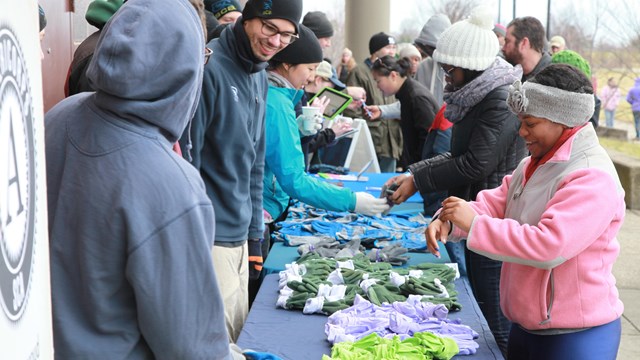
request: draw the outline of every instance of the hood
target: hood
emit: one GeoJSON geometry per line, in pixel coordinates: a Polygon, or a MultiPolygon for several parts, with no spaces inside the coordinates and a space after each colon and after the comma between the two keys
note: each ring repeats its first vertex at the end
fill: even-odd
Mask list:
{"type": "Polygon", "coordinates": [[[447,16],[443,14],[436,14],[431,17],[423,27],[419,35],[415,40],[415,43],[422,45],[427,45],[435,48],[438,41],[441,35],[445,30],[451,26],[451,22],[447,16]]]}
{"type": "Polygon", "coordinates": [[[204,36],[201,22],[193,6],[186,0],[130,0],[124,4],[103,29],[87,72],[87,76],[95,92],[95,105],[123,120],[141,125],[150,124],[160,128],[170,142],[174,142],[181,136],[187,124],[194,115],[201,89],[204,66],[204,36]]]}

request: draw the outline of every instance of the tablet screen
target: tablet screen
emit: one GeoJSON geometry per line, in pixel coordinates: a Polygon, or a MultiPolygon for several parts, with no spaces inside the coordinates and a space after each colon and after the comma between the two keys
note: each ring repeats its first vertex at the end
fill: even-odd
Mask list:
{"type": "Polygon", "coordinates": [[[349,95],[342,93],[330,88],[324,88],[313,98],[325,96],[329,101],[329,103],[325,109],[323,114],[325,118],[332,119],[338,115],[351,103],[352,99],[349,95]]]}

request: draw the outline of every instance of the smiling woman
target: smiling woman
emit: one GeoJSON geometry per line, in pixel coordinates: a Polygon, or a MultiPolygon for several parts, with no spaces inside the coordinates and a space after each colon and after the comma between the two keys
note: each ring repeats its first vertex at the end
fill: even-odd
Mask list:
{"type": "Polygon", "coordinates": [[[511,87],[507,102],[510,108],[521,120],[520,135],[525,138],[532,155],[520,163],[511,176],[507,175],[498,188],[482,191],[470,203],[454,196],[445,200],[436,220],[429,225],[426,236],[430,252],[438,253],[437,242],[465,238],[469,250],[495,260],[503,261],[500,286],[501,306],[505,316],[512,322],[508,343],[509,359],[518,359],[522,353],[537,359],[557,359],[574,358],[590,360],[615,359],[620,341],[622,306],[611,270],[621,250],[616,237],[625,215],[624,192],[613,163],[599,143],[595,130],[589,122],[594,102],[590,81],[579,69],[563,64],[552,64],[523,84],[518,81],[511,87]],[[599,346],[591,346],[595,340],[599,346]]]}

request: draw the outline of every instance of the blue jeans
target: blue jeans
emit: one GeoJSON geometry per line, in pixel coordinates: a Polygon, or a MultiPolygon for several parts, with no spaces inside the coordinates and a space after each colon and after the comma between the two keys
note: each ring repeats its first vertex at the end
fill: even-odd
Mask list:
{"type": "Polygon", "coordinates": [[[636,135],[636,139],[640,139],[640,111],[633,111],[634,120],[635,124],[636,135]]]}
{"type": "Polygon", "coordinates": [[[605,109],[604,111],[605,113],[606,127],[613,128],[614,126],[614,122],[615,110],[607,110],[605,109]]]}
{"type": "Polygon", "coordinates": [[[473,252],[466,248],[466,241],[463,241],[465,249],[466,265],[467,275],[476,300],[488,324],[503,355],[507,353],[507,346],[511,323],[503,314],[500,307],[500,295],[499,291],[501,270],[502,262],[493,260],[473,252]]]}
{"type": "Polygon", "coordinates": [[[382,173],[395,173],[396,171],[396,159],[388,157],[384,157],[380,156],[378,158],[380,169],[382,173]]]}
{"type": "Polygon", "coordinates": [[[573,359],[588,360],[615,360],[617,355],[621,336],[621,321],[620,318],[609,323],[578,332],[555,335],[538,335],[527,332],[518,325],[513,323],[510,334],[507,360],[532,360],[536,359],[555,360],[573,359]]]}

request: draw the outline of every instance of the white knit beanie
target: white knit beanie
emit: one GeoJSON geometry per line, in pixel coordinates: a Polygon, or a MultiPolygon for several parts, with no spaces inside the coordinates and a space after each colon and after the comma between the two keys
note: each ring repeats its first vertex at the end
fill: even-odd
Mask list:
{"type": "Polygon", "coordinates": [[[433,59],[437,62],[470,70],[482,71],[487,69],[494,62],[499,50],[499,45],[498,40],[493,31],[494,24],[492,13],[492,9],[486,6],[478,6],[472,10],[470,18],[457,22],[447,29],[441,36],[437,43],[436,49],[433,55],[433,59]]]}

